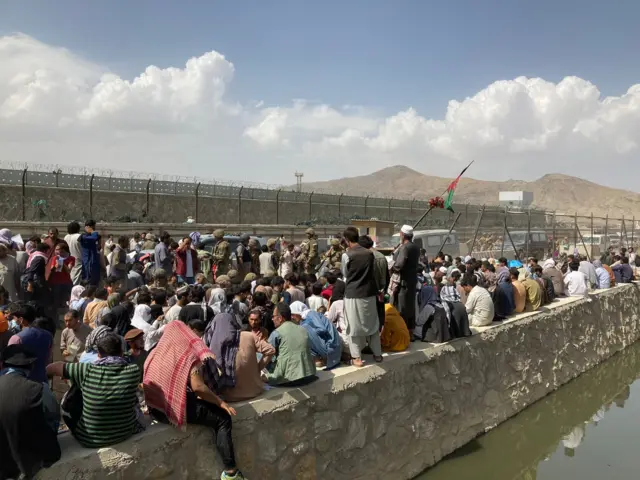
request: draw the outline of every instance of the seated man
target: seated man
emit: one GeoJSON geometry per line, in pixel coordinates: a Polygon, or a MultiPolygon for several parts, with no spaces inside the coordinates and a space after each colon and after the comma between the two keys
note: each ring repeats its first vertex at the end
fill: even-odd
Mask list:
{"type": "Polygon", "coordinates": [[[88,448],[97,448],[109,446],[123,441],[142,430],[137,418],[136,407],[138,403],[136,392],[141,377],[139,367],[123,357],[123,346],[121,337],[113,333],[108,333],[97,341],[98,359],[94,364],[57,362],[47,366],[47,373],[50,377],[57,376],[70,380],[73,387],[79,388],[82,395],[82,409],[76,404],[73,409],[69,409],[64,418],[72,433],[81,445],[88,448]],[[74,417],[80,412],[79,417],[74,417]]]}
{"type": "Polygon", "coordinates": [[[69,310],[64,317],[65,328],[61,334],[61,338],[60,347],[63,359],[67,362],[76,362],[84,351],[86,339],[92,331],[90,327],[82,322],[78,311],[74,310],[69,310]]]}
{"type": "Polygon", "coordinates": [[[384,350],[397,352],[407,350],[411,341],[411,336],[404,320],[396,308],[390,304],[385,304],[385,316],[383,328],[380,334],[381,338],[381,345],[384,350]]]}
{"type": "Polygon", "coordinates": [[[529,312],[538,310],[543,303],[543,292],[542,288],[538,282],[531,277],[527,277],[521,281],[521,282],[525,289],[526,294],[525,303],[525,311],[529,312]]]}
{"type": "Polygon", "coordinates": [[[272,371],[266,375],[264,380],[272,385],[290,386],[306,384],[316,379],[316,369],[311,350],[310,340],[306,329],[292,321],[292,315],[289,306],[281,302],[277,306],[274,311],[273,320],[276,328],[269,338],[269,342],[276,350],[276,355],[272,364],[272,371]]]}
{"type": "Polygon", "coordinates": [[[342,352],[342,346],[338,332],[335,326],[322,314],[318,312],[310,310],[304,303],[298,301],[291,303],[292,320],[306,329],[309,336],[312,355],[316,363],[316,367],[325,367],[329,369],[339,365],[342,352]]]}
{"type": "Polygon", "coordinates": [[[494,316],[494,305],[490,294],[486,289],[478,285],[477,275],[467,274],[463,279],[461,284],[468,296],[465,306],[468,314],[470,323],[472,327],[486,326],[492,323],[494,316]]]}
{"type": "Polygon", "coordinates": [[[57,424],[59,420],[59,413],[55,399],[46,385],[29,379],[29,373],[37,361],[37,356],[24,345],[18,344],[6,347],[2,352],[0,378],[0,409],[0,479],[19,478],[33,478],[41,468],[47,468],[60,459],[61,453],[57,438],[57,424]]]}

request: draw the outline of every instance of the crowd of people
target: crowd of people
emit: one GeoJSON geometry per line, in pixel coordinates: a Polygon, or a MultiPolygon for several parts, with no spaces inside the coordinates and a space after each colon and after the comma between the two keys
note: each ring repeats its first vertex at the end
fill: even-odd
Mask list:
{"type": "Polygon", "coordinates": [[[233,259],[224,231],[214,231],[215,244],[207,251],[198,232],[177,240],[166,233],[102,238],[91,219],[83,228],[73,221],[63,239],[53,227],[45,237],[32,237],[22,246],[9,231],[0,229],[0,391],[14,390],[17,394],[0,398],[0,479],[33,475],[61,458],[56,434],[67,428],[82,446],[96,448],[116,444],[144,430],[152,419],[181,428],[191,423],[209,427],[224,465],[221,479],[244,479],[236,464],[232,435],[233,402],[255,398],[270,388],[305,385],[317,379],[318,369],[330,370],[344,363],[363,368],[369,360],[382,363],[384,351],[405,351],[412,341],[441,342],[472,335],[472,328],[503,320],[515,313],[536,310],[560,295],[583,296],[590,290],[633,280],[636,255],[623,249],[616,255],[611,251],[593,263],[575,255],[541,262],[532,257],[525,265],[504,259],[451,258],[441,253],[430,261],[413,241],[413,229],[405,224],[391,261],[375,249],[373,240],[349,226],[323,255],[311,228],[301,245],[270,238],[264,246],[247,235],[242,235],[233,259]],[[58,404],[49,383],[54,376],[65,380],[70,387],[58,404]],[[61,361],[53,362],[53,349],[59,349],[61,361]],[[60,329],[59,344],[53,340],[60,329]]]}

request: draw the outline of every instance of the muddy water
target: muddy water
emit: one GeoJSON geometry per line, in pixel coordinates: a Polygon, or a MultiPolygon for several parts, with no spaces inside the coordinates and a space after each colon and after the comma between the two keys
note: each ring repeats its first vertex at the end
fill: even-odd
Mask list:
{"type": "Polygon", "coordinates": [[[640,380],[640,341],[531,406],[513,418],[458,450],[421,475],[416,480],[565,480],[569,479],[618,480],[640,479],[640,380]]]}

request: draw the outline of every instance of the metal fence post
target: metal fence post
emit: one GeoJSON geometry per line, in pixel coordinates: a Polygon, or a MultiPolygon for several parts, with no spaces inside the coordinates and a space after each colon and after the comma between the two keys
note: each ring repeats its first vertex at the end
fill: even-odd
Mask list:
{"type": "Polygon", "coordinates": [[[624,240],[624,215],[622,215],[620,231],[620,244],[621,248],[625,247],[624,240]]]}
{"type": "Polygon", "coordinates": [[[310,219],[312,215],[312,198],[314,194],[314,192],[312,191],[309,196],[309,202],[308,207],[309,211],[308,213],[310,219]]]}
{"type": "Polygon", "coordinates": [[[198,223],[199,215],[199,189],[201,185],[201,182],[198,182],[195,191],[195,223],[198,223]]]}
{"type": "Polygon", "coordinates": [[[21,215],[22,221],[26,221],[26,204],[25,206],[26,198],[26,184],[27,172],[27,168],[25,168],[22,173],[21,184],[22,188],[21,209],[22,210],[21,215]]]}
{"type": "Polygon", "coordinates": [[[500,257],[504,257],[504,250],[506,238],[507,232],[506,234],[507,227],[508,207],[505,207],[504,212],[504,224],[501,249],[500,257]]]}
{"type": "Polygon", "coordinates": [[[390,220],[392,219],[391,212],[391,207],[393,199],[393,197],[389,199],[388,210],[388,219],[390,220]]]}
{"type": "Polygon", "coordinates": [[[279,224],[279,197],[282,190],[283,189],[279,189],[276,193],[276,224],[279,224]]]}
{"type": "Polygon", "coordinates": [[[578,227],[577,212],[575,212],[574,219],[574,251],[577,250],[578,234],[578,227]]]}
{"type": "Polygon", "coordinates": [[[593,212],[591,212],[590,225],[590,232],[591,236],[590,241],[590,255],[593,259],[594,255],[593,251],[594,239],[594,219],[593,212]]]}
{"type": "Polygon", "coordinates": [[[485,205],[483,205],[479,213],[475,229],[473,238],[469,252],[469,255],[472,255],[475,245],[478,233],[484,213],[485,207],[485,205]]]}
{"type": "Polygon", "coordinates": [[[151,179],[148,179],[148,181],[146,187],[146,212],[147,220],[151,221],[150,220],[150,216],[149,214],[150,208],[150,191],[151,179]]]}
{"type": "Polygon", "coordinates": [[[341,202],[343,195],[342,193],[341,193],[338,198],[338,211],[339,217],[341,214],[341,202]]]}
{"type": "Polygon", "coordinates": [[[90,178],[89,189],[89,214],[91,219],[93,219],[93,186],[95,175],[96,174],[92,174],[90,178]]]}
{"type": "Polygon", "coordinates": [[[526,247],[526,256],[528,259],[530,252],[530,245],[531,225],[531,209],[529,208],[527,212],[527,226],[526,247]]]}
{"type": "Polygon", "coordinates": [[[555,251],[556,241],[556,211],[553,212],[552,229],[552,256],[555,251]]]}
{"type": "Polygon", "coordinates": [[[241,197],[244,186],[241,186],[238,193],[238,224],[242,224],[242,197],[241,197]]]}
{"type": "Polygon", "coordinates": [[[634,240],[635,224],[635,216],[633,216],[632,221],[631,241],[631,247],[635,248],[634,240]]]}
{"type": "Polygon", "coordinates": [[[367,214],[367,211],[369,195],[368,194],[365,198],[364,205],[364,215],[366,218],[367,214]]]}
{"type": "Polygon", "coordinates": [[[604,233],[605,237],[605,250],[607,250],[609,245],[608,232],[608,212],[605,217],[605,229],[604,233]]]}
{"type": "Polygon", "coordinates": [[[413,196],[410,204],[410,214],[412,217],[413,213],[413,210],[415,199],[413,196]]]}

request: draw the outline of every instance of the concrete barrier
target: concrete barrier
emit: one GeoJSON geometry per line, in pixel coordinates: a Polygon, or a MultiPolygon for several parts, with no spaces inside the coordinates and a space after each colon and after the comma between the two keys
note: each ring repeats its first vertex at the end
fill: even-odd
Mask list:
{"type": "MultiPolygon", "coordinates": [[[[537,312],[519,315],[499,325],[482,328],[476,336],[438,345],[414,343],[409,351],[386,356],[385,362],[360,369],[343,367],[330,372],[320,372],[318,381],[304,388],[270,390],[256,400],[236,404],[238,415],[234,420],[234,439],[239,466],[250,479],[410,479],[442,458],[637,340],[640,335],[640,293],[636,284],[591,293],[588,298],[571,298],[559,300],[537,312]]],[[[153,425],[146,432],[118,445],[98,450],[83,449],[67,434],[61,436],[64,458],[50,469],[42,472],[38,479],[96,480],[101,479],[215,479],[222,469],[208,430],[190,426],[184,434],[164,425],[153,425]]]]}

